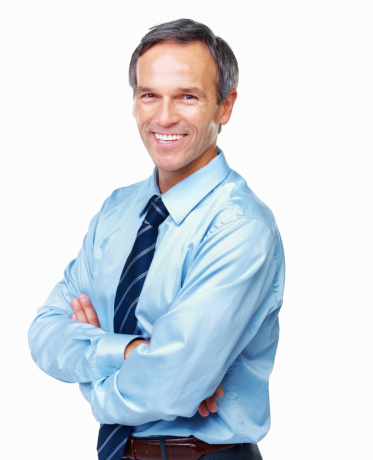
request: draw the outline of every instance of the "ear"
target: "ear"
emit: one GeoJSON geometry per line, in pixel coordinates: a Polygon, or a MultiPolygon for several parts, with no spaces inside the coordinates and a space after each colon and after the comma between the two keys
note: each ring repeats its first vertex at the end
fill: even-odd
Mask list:
{"type": "Polygon", "coordinates": [[[236,89],[232,89],[228,95],[220,105],[221,111],[220,120],[220,124],[223,125],[227,124],[231,116],[234,104],[237,98],[237,91],[236,89]]]}

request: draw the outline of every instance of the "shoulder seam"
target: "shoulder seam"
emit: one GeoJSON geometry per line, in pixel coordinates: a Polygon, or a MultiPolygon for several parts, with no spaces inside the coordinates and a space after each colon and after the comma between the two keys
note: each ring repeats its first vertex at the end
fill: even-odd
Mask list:
{"type": "Polygon", "coordinates": [[[218,229],[233,222],[239,221],[240,220],[255,221],[260,222],[267,227],[270,231],[273,237],[275,237],[275,233],[273,229],[268,223],[264,221],[264,220],[252,215],[243,213],[238,214],[238,212],[235,217],[225,221],[220,221],[220,225],[216,225],[207,232],[206,236],[208,236],[212,234],[218,229]]]}
{"type": "Polygon", "coordinates": [[[261,222],[269,228],[273,235],[275,234],[275,233],[271,225],[263,219],[257,216],[252,214],[248,214],[240,211],[240,209],[236,202],[233,199],[224,186],[222,182],[218,186],[222,188],[234,207],[236,211],[236,213],[237,219],[242,218],[246,218],[259,221],[261,222]]]}

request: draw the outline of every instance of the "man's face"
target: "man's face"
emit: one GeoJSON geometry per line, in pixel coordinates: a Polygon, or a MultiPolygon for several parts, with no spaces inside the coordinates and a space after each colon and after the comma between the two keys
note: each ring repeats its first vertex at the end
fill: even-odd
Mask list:
{"type": "Polygon", "coordinates": [[[185,45],[166,43],[158,44],[148,50],[138,59],[136,71],[137,77],[137,88],[134,94],[134,104],[133,111],[142,140],[158,170],[159,184],[162,194],[177,183],[204,166],[217,155],[216,144],[219,126],[228,122],[237,93],[233,90],[225,102],[217,106],[217,83],[218,77],[216,65],[207,47],[198,41],[185,45]]]}

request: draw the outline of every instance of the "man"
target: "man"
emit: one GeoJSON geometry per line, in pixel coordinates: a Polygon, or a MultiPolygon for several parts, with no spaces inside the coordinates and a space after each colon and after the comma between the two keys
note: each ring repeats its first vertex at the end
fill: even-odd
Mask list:
{"type": "Polygon", "coordinates": [[[284,281],[284,259],[281,241],[272,213],[250,190],[241,176],[229,168],[223,153],[217,146],[218,132],[229,121],[237,95],[238,67],[232,49],[205,26],[190,20],[178,20],[152,28],[134,52],[130,65],[130,83],[133,89],[133,112],[142,139],[155,165],[154,175],[142,182],[114,191],[92,221],[78,257],[66,269],[64,279],[55,287],[30,328],[30,345],[34,359],[43,370],[58,379],[78,383],[100,425],[98,457],[109,460],[124,458],[159,459],[261,459],[257,444],[270,428],[268,381],[272,369],[278,341],[278,313],[281,306],[284,281]]]}

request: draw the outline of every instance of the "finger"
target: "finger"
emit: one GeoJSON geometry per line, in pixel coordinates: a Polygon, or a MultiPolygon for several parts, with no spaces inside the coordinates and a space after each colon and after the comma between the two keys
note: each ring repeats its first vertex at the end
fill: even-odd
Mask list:
{"type": "Polygon", "coordinates": [[[205,401],[203,401],[199,406],[198,410],[199,414],[203,417],[207,417],[209,414],[209,412],[205,403],[205,401]]]}
{"type": "Polygon", "coordinates": [[[79,296],[79,300],[89,324],[93,325],[96,327],[100,327],[100,323],[99,322],[98,317],[90,300],[87,295],[83,294],[79,296]]]}
{"type": "Polygon", "coordinates": [[[74,313],[71,317],[71,319],[76,321],[76,316],[74,313]]]}
{"type": "Polygon", "coordinates": [[[220,398],[224,395],[224,392],[221,384],[220,383],[216,390],[214,394],[215,397],[220,398]]]}
{"type": "Polygon", "coordinates": [[[212,397],[206,398],[204,402],[206,406],[208,411],[213,413],[216,412],[217,412],[218,408],[215,396],[210,396],[212,397]]]}
{"type": "Polygon", "coordinates": [[[85,314],[81,304],[78,298],[74,298],[71,303],[72,307],[74,311],[75,317],[76,320],[83,323],[88,323],[88,320],[85,314]]]}

